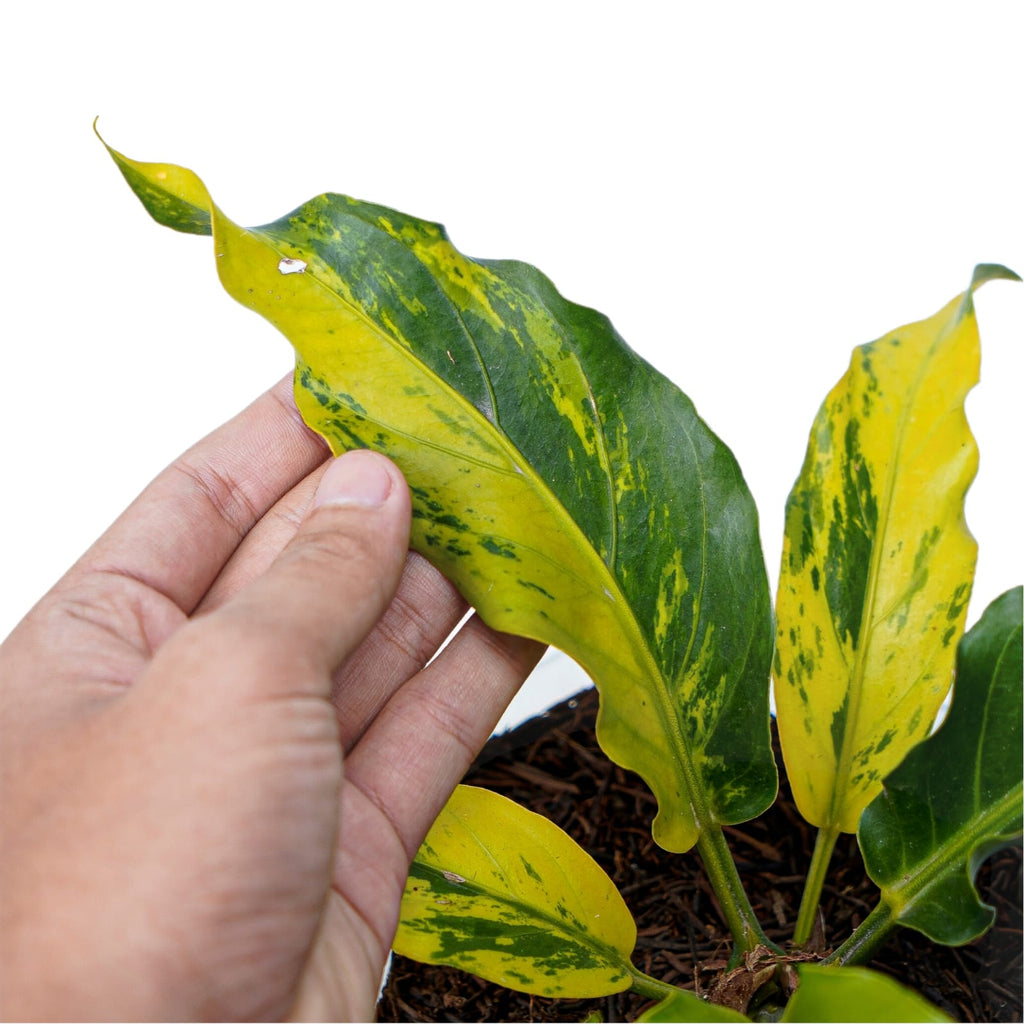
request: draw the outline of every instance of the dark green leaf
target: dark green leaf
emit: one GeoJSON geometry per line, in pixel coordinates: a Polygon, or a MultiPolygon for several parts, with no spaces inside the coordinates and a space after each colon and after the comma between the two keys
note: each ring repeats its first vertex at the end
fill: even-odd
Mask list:
{"type": "Polygon", "coordinates": [[[866,809],[857,834],[870,877],[882,889],[882,903],[895,922],[922,932],[935,941],[956,946],[973,940],[992,924],[995,910],[981,902],[973,885],[979,865],[996,850],[1021,839],[1022,813],[1022,589],[1017,587],[994,601],[960,643],[952,704],[947,719],[933,736],[910,753],[905,762],[885,780],[883,793],[866,809]]]}

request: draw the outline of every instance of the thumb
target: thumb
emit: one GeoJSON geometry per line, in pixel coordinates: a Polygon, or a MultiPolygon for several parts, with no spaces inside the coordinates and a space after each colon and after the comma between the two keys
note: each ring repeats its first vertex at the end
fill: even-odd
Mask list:
{"type": "Polygon", "coordinates": [[[247,686],[247,696],[259,699],[299,695],[328,696],[334,671],[361,642],[389,606],[398,585],[408,549],[411,513],[408,488],[398,468],[382,455],[366,450],[355,450],[339,456],[328,466],[304,522],[267,572],[215,612],[190,624],[189,655],[210,658],[247,686]]]}

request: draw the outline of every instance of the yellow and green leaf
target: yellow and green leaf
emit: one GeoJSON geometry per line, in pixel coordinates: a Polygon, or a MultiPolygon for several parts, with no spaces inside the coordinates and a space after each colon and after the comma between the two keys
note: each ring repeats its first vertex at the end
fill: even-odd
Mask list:
{"type": "Polygon", "coordinates": [[[413,545],[451,578],[491,626],[553,644],[576,658],[601,691],[598,737],[609,757],[643,776],[659,800],[654,836],[667,849],[685,851],[721,824],[748,820],[770,805],[777,787],[768,729],[771,611],[754,504],[729,449],[707,428],[683,393],[629,349],[603,315],[565,300],[539,271],[524,263],[469,259],[453,247],[441,226],[339,195],[322,195],[273,224],[243,230],[222,214],[194,174],[172,165],[139,163],[109,151],[143,204],[160,222],[179,230],[213,234],[217,269],[227,292],[285,332],[297,352],[295,401],[306,420],[335,450],[371,446],[396,460],[409,481],[414,503],[413,545]]]}
{"type": "Polygon", "coordinates": [[[979,266],[968,290],[931,318],[904,327],[855,350],[849,370],[824,401],[813,426],[803,468],[789,498],[777,606],[775,692],[783,754],[797,805],[809,822],[831,832],[855,832],[862,811],[881,790],[882,781],[928,733],[951,684],[954,656],[963,627],[976,559],[976,544],[964,523],[964,497],[977,469],[977,449],[964,414],[964,399],[979,377],[979,339],[972,296],[976,287],[993,277],[1017,278],[1003,267],[979,266]]]}
{"type": "Polygon", "coordinates": [[[636,928],[629,911],[610,879],[584,850],[552,822],[495,793],[467,786],[459,786],[428,834],[411,867],[403,899],[394,951],[418,961],[454,966],[510,988],[548,997],[595,997],[626,990],[632,985],[631,955],[636,939],[636,928]]]}
{"type": "Polygon", "coordinates": [[[952,704],[944,723],[885,780],[884,790],[862,814],[858,837],[868,874],[881,890],[880,903],[835,955],[842,962],[865,962],[894,924],[913,929],[942,944],[959,945],[975,940],[993,924],[995,909],[981,902],[973,883],[982,861],[999,849],[1021,841],[1024,786],[1021,753],[1024,740],[1022,678],[1024,674],[1022,590],[1019,586],[992,602],[976,625],[964,636],[959,647],[952,704]]]}

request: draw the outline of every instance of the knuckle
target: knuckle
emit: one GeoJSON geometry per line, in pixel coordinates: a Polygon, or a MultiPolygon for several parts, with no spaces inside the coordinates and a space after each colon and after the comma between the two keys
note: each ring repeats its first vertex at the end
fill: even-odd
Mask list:
{"type": "Polygon", "coordinates": [[[379,560],[381,555],[372,538],[363,532],[337,528],[315,520],[297,532],[288,548],[288,554],[290,558],[303,563],[314,562],[331,568],[348,567],[379,560]]]}
{"type": "Polygon", "coordinates": [[[264,518],[264,522],[280,528],[288,534],[293,536],[298,531],[304,520],[304,510],[297,504],[287,499],[283,500],[271,508],[264,518]]]}
{"type": "Polygon", "coordinates": [[[247,490],[226,471],[217,468],[204,458],[190,452],[171,467],[185,476],[196,498],[216,515],[240,540],[247,534],[253,523],[258,520],[260,512],[247,490]]]}
{"type": "Polygon", "coordinates": [[[512,678],[525,676],[532,668],[544,648],[536,642],[510,634],[500,632],[486,625],[478,615],[474,615],[467,623],[466,628],[472,632],[475,643],[479,645],[481,662],[486,665],[488,674],[493,676],[499,673],[512,678]]]}
{"type": "Polygon", "coordinates": [[[399,593],[394,598],[387,614],[378,624],[377,628],[383,641],[396,650],[418,668],[424,666],[436,652],[439,642],[437,626],[399,593]]]}
{"type": "Polygon", "coordinates": [[[51,624],[65,631],[71,626],[88,631],[92,636],[101,635],[127,646],[142,657],[150,657],[159,645],[160,631],[153,628],[155,622],[167,608],[164,601],[147,586],[132,577],[116,571],[98,568],[79,577],[71,577],[64,586],[56,589],[51,598],[40,606],[52,617],[51,624]]]}
{"type": "Polygon", "coordinates": [[[430,723],[432,730],[447,740],[454,743],[468,763],[476,756],[475,733],[479,727],[472,715],[466,713],[458,702],[446,698],[443,690],[431,689],[418,692],[415,714],[420,721],[425,717],[430,723]]]}

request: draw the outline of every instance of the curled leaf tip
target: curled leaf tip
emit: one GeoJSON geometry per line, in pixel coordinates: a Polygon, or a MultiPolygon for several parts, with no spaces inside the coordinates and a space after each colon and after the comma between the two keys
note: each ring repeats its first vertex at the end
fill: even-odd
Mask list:
{"type": "Polygon", "coordinates": [[[1021,282],[1021,277],[1009,268],[999,264],[982,263],[975,266],[969,288],[964,292],[959,309],[959,318],[972,314],[974,309],[973,296],[976,289],[980,287],[988,281],[1000,279],[1021,282]]]}
{"type": "Polygon", "coordinates": [[[118,164],[118,158],[122,156],[107,143],[99,131],[98,127],[99,115],[97,115],[92,122],[92,128],[96,137],[115,161],[118,164]]]}
{"type": "Polygon", "coordinates": [[[970,290],[974,290],[989,280],[999,279],[1010,280],[1019,282],[1023,280],[1019,275],[1009,268],[999,264],[982,263],[977,265],[974,269],[970,286],[970,290]]]}

